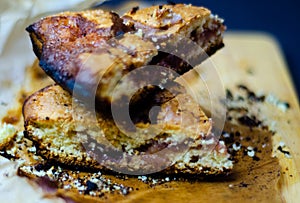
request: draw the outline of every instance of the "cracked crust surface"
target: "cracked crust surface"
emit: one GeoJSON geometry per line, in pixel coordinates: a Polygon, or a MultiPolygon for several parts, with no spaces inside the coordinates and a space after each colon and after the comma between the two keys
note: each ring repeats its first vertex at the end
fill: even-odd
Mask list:
{"type": "Polygon", "coordinates": [[[121,19],[117,14],[100,10],[75,12],[67,12],[43,18],[39,21],[29,26],[27,30],[30,34],[34,50],[40,61],[40,65],[46,73],[60,85],[72,94],[75,85],[78,89],[78,94],[83,97],[92,96],[93,90],[98,87],[96,95],[98,100],[111,100],[111,90],[124,74],[135,68],[147,63],[156,52],[156,50],[151,42],[146,42],[134,34],[126,33],[130,29],[123,24],[121,19]],[[126,34],[121,37],[115,38],[119,35],[124,33],[126,34]]]}
{"type": "Polygon", "coordinates": [[[162,105],[157,117],[157,123],[154,128],[162,129],[163,133],[159,133],[157,136],[153,137],[149,129],[147,124],[136,124],[141,128],[137,133],[138,137],[132,137],[122,133],[109,119],[105,118],[91,116],[91,112],[87,110],[82,106],[74,112],[71,95],[59,86],[55,85],[47,87],[28,98],[24,105],[23,111],[25,123],[26,136],[37,144],[38,152],[49,160],[65,164],[87,168],[104,168],[113,169],[120,166],[124,170],[153,170],[153,167],[159,167],[159,164],[165,161],[176,161],[171,166],[164,170],[167,173],[215,174],[226,173],[232,168],[232,162],[228,160],[229,156],[223,142],[219,142],[210,132],[211,127],[211,123],[198,106],[199,111],[190,112],[190,107],[196,105],[184,94],[179,94],[173,99],[162,105]],[[156,165],[142,165],[141,160],[146,161],[150,159],[147,154],[154,154],[166,147],[172,155],[165,157],[155,156],[156,165]],[[182,157],[182,152],[177,152],[173,145],[181,146],[183,142],[187,143],[187,153],[182,157]],[[104,157],[105,153],[111,153],[116,152],[113,157],[104,157]],[[189,103],[184,107],[178,107],[181,102],[189,103]],[[145,155],[142,158],[131,154],[136,154],[145,155]],[[184,118],[185,122],[179,123],[181,117],[184,118]],[[181,115],[176,114],[179,108],[181,115]],[[110,144],[114,146],[114,149],[110,148],[110,144]]]}
{"type": "MultiPolygon", "coordinates": [[[[121,19],[116,13],[99,10],[76,12],[66,12],[46,17],[30,25],[27,29],[30,35],[34,51],[40,61],[40,65],[47,74],[72,95],[74,87],[78,88],[77,92],[81,97],[92,96],[96,90],[96,99],[111,102],[111,91],[125,74],[133,70],[149,64],[162,66],[173,70],[180,75],[188,71],[200,63],[217,50],[223,46],[222,34],[225,29],[221,19],[211,16],[209,9],[180,4],[173,6],[168,5],[151,7],[126,14],[121,19]],[[171,49],[176,50],[179,46],[186,55],[183,60],[175,54],[163,53],[159,51],[166,42],[154,40],[160,36],[169,37],[167,44],[172,45],[171,49]],[[185,46],[184,42],[173,34],[178,34],[197,43],[203,49],[186,51],[190,48],[185,46]],[[123,37],[119,36],[125,33],[123,37]]],[[[153,74],[142,76],[147,78],[153,74]]],[[[124,89],[132,89],[130,85],[124,89]]],[[[172,80],[177,76],[170,76],[172,80]]],[[[126,96],[126,91],[121,94],[126,96]]]]}
{"type": "MultiPolygon", "coordinates": [[[[212,15],[210,10],[206,8],[183,4],[176,4],[174,5],[162,5],[149,7],[141,9],[133,9],[122,16],[126,25],[134,27],[137,30],[141,30],[145,38],[148,38],[154,41],[161,39],[173,39],[172,43],[177,44],[184,38],[196,42],[208,55],[212,55],[216,51],[223,46],[223,39],[222,35],[226,28],[223,22],[223,20],[216,15],[212,15]]],[[[183,46],[177,46],[181,48],[183,46]]]]}
{"type": "Polygon", "coordinates": [[[178,4],[174,5],[158,5],[141,9],[133,10],[126,13],[123,17],[125,19],[130,19],[136,22],[151,28],[156,29],[164,30],[167,32],[171,33],[169,34],[178,33],[187,29],[194,23],[197,21],[201,23],[206,19],[208,19],[211,13],[207,8],[188,5],[182,4],[178,4]]]}

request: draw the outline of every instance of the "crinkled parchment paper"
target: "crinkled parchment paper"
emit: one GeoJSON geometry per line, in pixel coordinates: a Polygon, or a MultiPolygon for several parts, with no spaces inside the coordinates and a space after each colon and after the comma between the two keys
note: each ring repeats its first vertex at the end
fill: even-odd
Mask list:
{"type": "MultiPolygon", "coordinates": [[[[93,0],[53,0],[49,1],[41,0],[1,0],[0,3],[0,86],[0,120],[4,117],[10,109],[13,109],[17,102],[19,93],[23,86],[25,81],[25,75],[26,68],[31,66],[36,58],[33,52],[29,37],[25,30],[28,25],[38,19],[44,16],[66,10],[82,10],[105,1],[93,0]]],[[[18,164],[7,160],[4,158],[0,157],[0,202],[4,203],[8,202],[12,203],[19,202],[25,203],[44,202],[65,202],[61,199],[56,197],[45,197],[43,191],[38,186],[24,178],[18,177],[16,174],[18,164]]]]}

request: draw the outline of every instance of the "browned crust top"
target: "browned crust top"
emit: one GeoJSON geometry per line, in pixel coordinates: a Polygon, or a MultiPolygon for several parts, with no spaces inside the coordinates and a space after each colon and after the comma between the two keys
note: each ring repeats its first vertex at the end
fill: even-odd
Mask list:
{"type": "Polygon", "coordinates": [[[70,114],[72,107],[71,105],[72,103],[71,97],[68,92],[64,91],[58,91],[58,85],[52,85],[44,88],[36,92],[26,99],[23,106],[23,111],[24,121],[27,122],[33,120],[45,121],[50,120],[54,120],[58,121],[61,120],[70,119],[70,114]]]}
{"type": "Polygon", "coordinates": [[[93,10],[78,12],[65,12],[50,16],[44,18],[29,26],[27,29],[28,32],[36,35],[38,40],[42,43],[46,43],[50,45],[67,43],[76,41],[79,38],[85,38],[92,43],[96,43],[100,39],[108,39],[115,36],[117,33],[123,29],[126,30],[126,28],[123,24],[122,21],[116,13],[104,11],[99,9],[97,10],[93,10]]]}
{"type": "Polygon", "coordinates": [[[192,21],[205,19],[210,15],[210,11],[203,7],[198,7],[190,5],[180,4],[174,5],[162,5],[158,6],[158,5],[137,10],[132,10],[123,16],[125,18],[130,18],[133,20],[154,28],[167,28],[176,25],[179,27],[185,26],[192,22],[192,21]]]}

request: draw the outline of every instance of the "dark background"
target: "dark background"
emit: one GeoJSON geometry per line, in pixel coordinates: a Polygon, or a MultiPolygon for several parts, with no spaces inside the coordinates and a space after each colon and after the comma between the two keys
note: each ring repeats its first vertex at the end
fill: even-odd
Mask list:
{"type": "MultiPolygon", "coordinates": [[[[190,3],[194,5],[203,6],[209,8],[214,13],[225,19],[225,23],[229,31],[230,30],[257,31],[267,32],[272,35],[277,39],[282,50],[287,63],[296,89],[300,96],[300,27],[300,1],[298,4],[297,0],[274,1],[268,0],[197,0],[191,0],[185,1],[171,0],[175,3],[190,3]]],[[[121,0],[117,1],[113,0],[104,4],[111,6],[125,2],[125,0],[121,0]]],[[[146,1],[156,4],[162,1],[146,1]]]]}

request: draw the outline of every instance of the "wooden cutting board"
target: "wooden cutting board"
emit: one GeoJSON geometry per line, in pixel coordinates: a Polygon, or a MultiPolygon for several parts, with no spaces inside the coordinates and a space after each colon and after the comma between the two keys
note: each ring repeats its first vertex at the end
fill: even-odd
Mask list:
{"type": "MultiPolygon", "coordinates": [[[[289,75],[287,67],[278,44],[276,40],[270,36],[262,33],[238,33],[228,32],[225,37],[225,47],[210,58],[217,70],[225,88],[232,90],[234,93],[239,83],[245,85],[256,93],[261,93],[265,95],[272,95],[280,101],[287,102],[291,107],[285,111],[279,108],[274,102],[266,103],[261,107],[260,116],[264,121],[276,134],[272,136],[273,146],[273,155],[271,153],[262,154],[265,164],[260,166],[265,169],[257,170],[253,169],[253,173],[243,171],[243,164],[240,163],[237,168],[238,175],[234,177],[238,180],[218,180],[193,183],[187,182],[173,182],[153,187],[149,187],[131,179],[123,183],[140,187],[138,191],[136,190],[127,196],[119,198],[120,195],[113,195],[102,201],[109,201],[119,200],[123,202],[140,202],[144,201],[151,202],[177,201],[182,202],[197,202],[201,201],[208,202],[239,202],[245,200],[248,202],[258,201],[263,202],[275,201],[282,202],[300,202],[300,118],[299,103],[289,75]],[[277,147],[284,142],[291,155],[290,157],[280,152],[277,147]],[[275,162],[267,157],[276,155],[279,162],[275,162]],[[254,186],[244,187],[248,181],[258,185],[254,186]],[[279,165],[280,176],[277,175],[277,165],[279,165]],[[257,175],[258,177],[257,181],[253,181],[257,175]],[[269,189],[273,192],[268,193],[269,189]]],[[[1,121],[4,116],[7,122],[11,119],[16,119],[15,123],[22,131],[21,107],[24,95],[37,90],[52,82],[41,74],[33,73],[24,67],[20,67],[17,74],[0,76],[0,96],[1,104],[0,115],[1,121]],[[18,81],[18,84],[11,82],[12,79],[18,81]]],[[[254,141],[259,132],[246,130],[243,130],[245,134],[251,134],[254,141]]],[[[256,140],[258,144],[262,140],[256,140]]],[[[9,69],[5,71],[9,74],[9,69]]]]}
{"type": "Polygon", "coordinates": [[[261,92],[274,95],[281,100],[288,102],[291,107],[288,111],[284,112],[271,105],[265,105],[265,109],[261,112],[267,119],[269,124],[273,126],[276,133],[273,138],[274,150],[279,160],[281,167],[281,176],[278,185],[279,191],[283,198],[287,202],[300,202],[300,119],[299,102],[285,61],[278,42],[270,35],[263,33],[243,33],[237,32],[235,33],[228,33],[225,38],[226,47],[217,54],[213,56],[213,60],[218,68],[225,87],[229,88],[242,83],[246,85],[256,92],[261,92]],[[291,152],[292,157],[288,158],[281,153],[276,153],[277,148],[280,141],[285,142],[291,152]]]}

